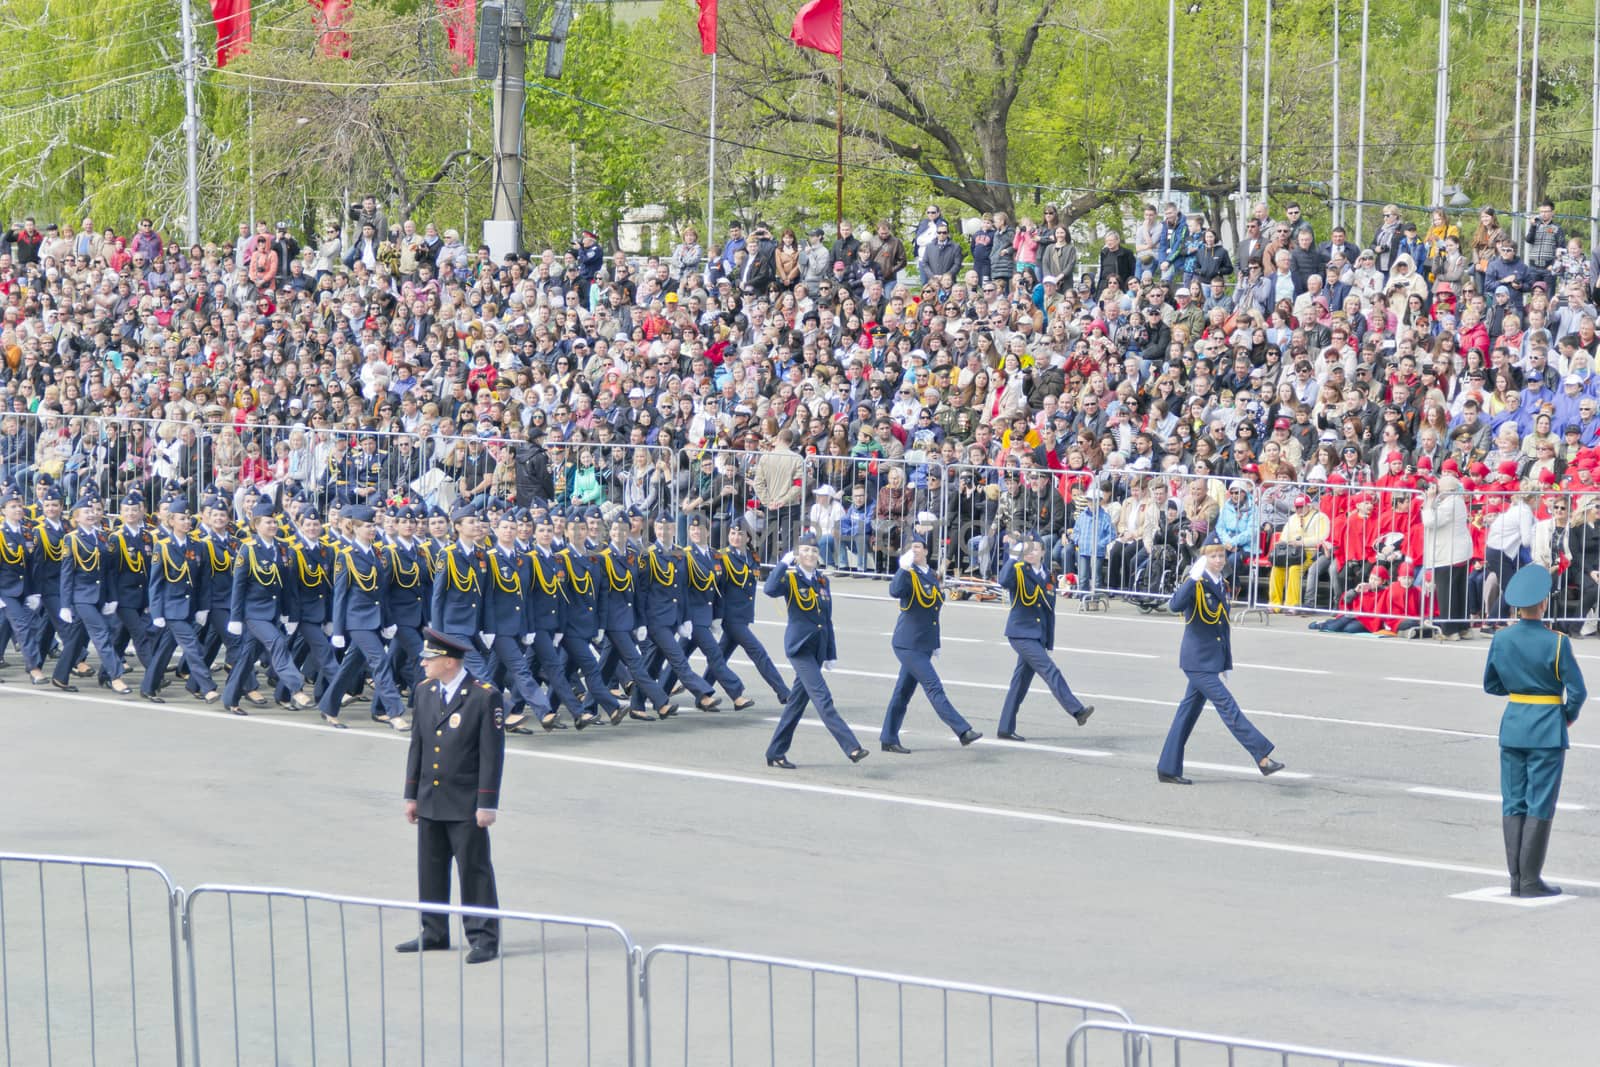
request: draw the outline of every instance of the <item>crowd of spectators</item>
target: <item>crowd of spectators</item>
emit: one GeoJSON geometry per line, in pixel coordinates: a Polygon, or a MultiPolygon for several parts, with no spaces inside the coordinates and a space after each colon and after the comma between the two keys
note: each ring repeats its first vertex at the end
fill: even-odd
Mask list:
{"type": "Polygon", "coordinates": [[[1319,235],[1298,204],[1256,204],[1236,241],[1173,204],[1145,206],[1132,225],[1086,238],[1046,205],[1038,221],[999,213],[959,222],[930,206],[913,226],[795,228],[733,222],[716,241],[685,225],[667,255],[607,254],[597,234],[497,262],[450,227],[390,218],[370,196],[306,235],[284,222],[241,227],[231,240],[184,247],[144,218],[128,234],[96,223],[19,220],[0,234],[0,477],[27,493],[42,475],[76,492],[231,493],[242,513],[253,495],[309,490],[329,504],[476,500],[710,517],[717,531],[743,521],[772,548],[811,528],[832,566],[889,571],[913,525],[933,532],[946,573],[992,580],[1013,539],[1039,536],[1067,582],[1154,605],[1206,535],[1228,544],[1236,594],[1282,610],[1348,610],[1332,627],[1399,632],[1425,612],[1456,638],[1503,615],[1496,590],[1525,561],[1551,564],[1575,630],[1600,602],[1600,383],[1593,293],[1600,261],[1544,207],[1515,238],[1490,208],[1458,220],[1439,208],[1410,220],[1393,204],[1361,245],[1342,227],[1319,235]]]}

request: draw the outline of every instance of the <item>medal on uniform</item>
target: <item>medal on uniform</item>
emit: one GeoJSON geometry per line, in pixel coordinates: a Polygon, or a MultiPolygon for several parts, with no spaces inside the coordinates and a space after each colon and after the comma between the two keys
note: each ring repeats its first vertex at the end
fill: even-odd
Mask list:
{"type": "Polygon", "coordinates": [[[448,721],[448,725],[452,728],[459,728],[461,721],[461,715],[458,711],[457,713],[452,713],[448,721]]]}

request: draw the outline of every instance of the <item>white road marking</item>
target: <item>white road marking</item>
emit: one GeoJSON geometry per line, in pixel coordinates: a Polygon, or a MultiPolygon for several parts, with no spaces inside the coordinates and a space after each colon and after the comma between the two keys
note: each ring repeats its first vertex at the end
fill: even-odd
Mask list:
{"type": "MultiPolygon", "coordinates": [[[[1211,763],[1184,759],[1184,765],[1186,769],[1197,768],[1205,770],[1246,775],[1259,775],[1259,767],[1211,763]]],[[[1308,773],[1285,770],[1276,773],[1272,777],[1283,779],[1309,779],[1314,776],[1308,773]]]]}
{"type": "MultiPolygon", "coordinates": [[[[1111,758],[1118,755],[1112,751],[1032,743],[1017,743],[986,737],[974,743],[986,746],[992,745],[1020,751],[1032,750],[1036,751],[1094,758],[1111,758]]],[[[876,736],[880,727],[854,723],[846,723],[856,733],[876,736]]],[[[826,725],[812,718],[804,718],[799,725],[820,728],[826,725]]],[[[942,739],[950,743],[959,744],[959,738],[947,735],[942,739]]],[[[779,716],[766,716],[763,721],[773,723],[779,722],[779,716]]],[[[920,730],[902,731],[902,735],[918,736],[920,730]]]]}
{"type": "Polygon", "coordinates": [[[1235,669],[1249,669],[1314,675],[1326,675],[1333,673],[1327,670],[1307,668],[1238,662],[1234,664],[1235,669]]]}
{"type": "MultiPolygon", "coordinates": [[[[952,636],[940,634],[941,642],[952,643],[961,643],[980,644],[991,643],[984,639],[952,636]]],[[[893,631],[880,631],[877,636],[886,637],[893,637],[893,631]]]]}
{"type": "Polygon", "coordinates": [[[1572,896],[1567,894],[1553,896],[1530,898],[1512,897],[1506,884],[1482,889],[1459,893],[1449,895],[1451,899],[1498,904],[1521,908],[1536,908],[1550,906],[1576,899],[1572,896]]]}
{"type": "Polygon", "coordinates": [[[1402,676],[1385,676],[1384,681],[1426,685],[1431,686],[1441,686],[1474,689],[1482,691],[1481,683],[1439,680],[1402,676]]]}
{"type": "MultiPolygon", "coordinates": [[[[1502,798],[1498,794],[1481,793],[1423,786],[1408,787],[1407,792],[1412,794],[1500,803],[1502,798]]],[[[1566,811],[1585,811],[1589,808],[1582,804],[1558,802],[1556,809],[1566,811]]]]}
{"type": "MultiPolygon", "coordinates": [[[[861,789],[820,785],[774,775],[757,777],[673,766],[507,747],[509,756],[724,784],[737,785],[1029,823],[1342,861],[1358,864],[1445,873],[1497,877],[1504,875],[1497,869],[1405,856],[1148,826],[861,789]]],[[[377,739],[409,744],[409,737],[389,730],[361,729],[336,731],[325,725],[259,716],[237,718],[212,710],[130,702],[87,695],[51,693],[52,699],[112,707],[118,710],[196,716],[218,723],[223,721],[317,731],[332,740],[377,739]]],[[[1577,887],[1600,889],[1600,882],[1552,873],[1551,879],[1577,887]]],[[[2,698],[29,694],[0,689],[0,707],[38,714],[21,703],[2,698]]]]}
{"type": "Polygon", "coordinates": [[[1162,658],[1154,654],[1117,651],[1091,648],[1057,645],[1053,651],[1060,652],[1069,652],[1101,656],[1106,656],[1123,658],[1154,659],[1162,658]]]}

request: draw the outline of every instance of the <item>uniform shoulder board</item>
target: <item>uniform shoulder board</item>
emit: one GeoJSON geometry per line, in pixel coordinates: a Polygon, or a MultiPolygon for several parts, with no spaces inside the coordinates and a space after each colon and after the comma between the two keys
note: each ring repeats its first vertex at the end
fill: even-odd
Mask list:
{"type": "Polygon", "coordinates": [[[478,688],[488,691],[493,692],[495,691],[495,687],[489,684],[482,682],[477,682],[478,688]]]}

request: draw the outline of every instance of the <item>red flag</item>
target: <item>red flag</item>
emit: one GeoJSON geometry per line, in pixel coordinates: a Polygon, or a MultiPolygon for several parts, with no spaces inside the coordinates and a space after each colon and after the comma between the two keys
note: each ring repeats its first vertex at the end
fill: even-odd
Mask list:
{"type": "Polygon", "coordinates": [[[309,0],[310,5],[318,11],[313,17],[318,30],[319,51],[323,58],[350,58],[350,35],[340,28],[347,22],[350,0],[309,0]]]}
{"type": "Polygon", "coordinates": [[[799,10],[792,25],[790,37],[797,46],[814,49],[831,55],[842,56],[842,0],[810,0],[799,10]]]}
{"type": "Polygon", "coordinates": [[[452,65],[457,71],[464,65],[472,65],[475,61],[475,0],[436,0],[438,13],[445,27],[448,51],[453,54],[452,65]]]}
{"type": "Polygon", "coordinates": [[[711,55],[717,52],[717,0],[697,0],[699,8],[698,25],[703,54],[711,55]]]}
{"type": "Polygon", "coordinates": [[[231,58],[247,50],[251,40],[251,0],[212,0],[211,11],[217,35],[217,68],[223,68],[231,58]]]}

